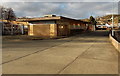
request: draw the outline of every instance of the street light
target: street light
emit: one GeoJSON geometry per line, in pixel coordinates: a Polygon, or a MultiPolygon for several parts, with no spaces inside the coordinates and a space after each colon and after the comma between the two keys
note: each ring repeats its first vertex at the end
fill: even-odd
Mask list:
{"type": "Polygon", "coordinates": [[[112,13],[112,36],[114,36],[114,17],[112,13]]]}
{"type": "Polygon", "coordinates": [[[113,2],[112,9],[113,13],[112,14],[112,19],[111,17],[112,21],[112,34],[110,35],[114,36],[114,14],[113,16],[114,10],[114,0],[113,2]]]}

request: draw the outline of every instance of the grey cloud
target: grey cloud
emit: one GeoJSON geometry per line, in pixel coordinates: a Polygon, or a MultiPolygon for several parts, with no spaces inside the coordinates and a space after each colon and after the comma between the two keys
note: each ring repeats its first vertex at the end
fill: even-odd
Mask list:
{"type": "MultiPolygon", "coordinates": [[[[105,15],[107,13],[111,13],[112,7],[112,3],[110,2],[5,2],[4,5],[5,6],[13,8],[13,9],[15,12],[17,16],[42,16],[46,14],[54,14],[61,15],[73,18],[79,18],[77,19],[83,18],[87,18],[91,15],[98,16],[105,15]]],[[[115,8],[116,6],[115,11],[119,10],[118,9],[117,4],[116,2],[115,8]]]]}
{"type": "Polygon", "coordinates": [[[116,2],[120,1],[120,0],[5,0],[2,2],[116,2]]]}
{"type": "MultiPolygon", "coordinates": [[[[70,11],[71,17],[73,15],[76,19],[77,17],[81,18],[82,16],[82,18],[87,17],[91,15],[98,16],[104,15],[109,12],[111,12],[112,6],[111,8],[112,4],[111,2],[82,2],[84,3],[81,2],[79,3],[68,3],[67,5],[69,8],[65,11],[68,12],[67,15],[70,11]]],[[[114,7],[118,8],[117,5],[114,7]]],[[[117,9],[116,10],[117,12],[117,9]]]]}

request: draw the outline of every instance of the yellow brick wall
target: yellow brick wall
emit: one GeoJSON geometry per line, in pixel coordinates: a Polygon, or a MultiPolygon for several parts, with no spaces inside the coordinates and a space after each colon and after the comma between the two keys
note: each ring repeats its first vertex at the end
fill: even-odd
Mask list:
{"type": "Polygon", "coordinates": [[[50,24],[50,37],[56,37],[57,35],[57,25],[55,24],[50,24]]]}

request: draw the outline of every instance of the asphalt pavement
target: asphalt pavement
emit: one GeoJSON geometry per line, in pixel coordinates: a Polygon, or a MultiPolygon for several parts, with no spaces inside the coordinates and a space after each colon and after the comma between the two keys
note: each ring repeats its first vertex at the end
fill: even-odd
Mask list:
{"type": "Polygon", "coordinates": [[[109,36],[108,31],[95,31],[97,32],[92,32],[78,35],[66,38],[49,40],[7,40],[3,41],[3,50],[2,52],[3,58],[2,66],[3,74],[118,74],[118,54],[117,50],[113,47],[109,40],[109,36]]]}

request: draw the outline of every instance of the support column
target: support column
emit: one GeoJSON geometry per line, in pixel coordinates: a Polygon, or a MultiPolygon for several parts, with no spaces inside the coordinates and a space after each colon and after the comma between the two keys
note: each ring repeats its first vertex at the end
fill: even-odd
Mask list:
{"type": "Polygon", "coordinates": [[[29,25],[28,35],[34,35],[33,30],[33,25],[29,25]]]}
{"type": "Polygon", "coordinates": [[[57,37],[57,25],[55,24],[50,24],[50,37],[57,37]]]}

